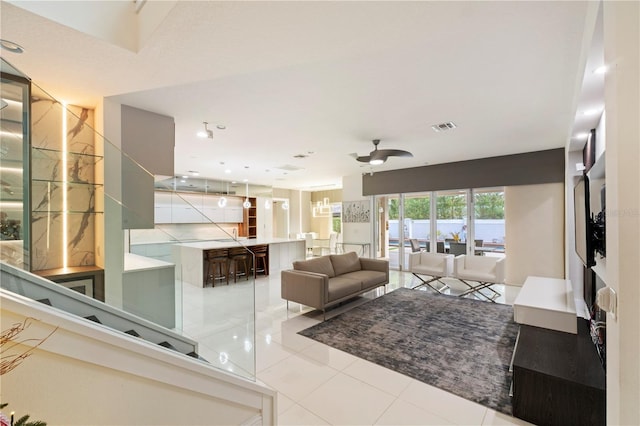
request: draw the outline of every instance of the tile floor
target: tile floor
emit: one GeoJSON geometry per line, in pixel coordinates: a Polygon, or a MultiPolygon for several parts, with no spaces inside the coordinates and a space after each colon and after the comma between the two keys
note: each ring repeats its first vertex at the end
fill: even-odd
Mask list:
{"type": "MultiPolygon", "coordinates": [[[[199,341],[199,354],[222,369],[247,377],[253,377],[278,391],[278,422],[282,425],[437,425],[522,425],[527,423],[472,402],[356,357],[301,336],[296,332],[322,321],[321,313],[295,303],[289,303],[289,311],[280,296],[280,274],[276,273],[266,277],[259,277],[255,282],[255,299],[251,283],[244,281],[227,286],[223,284],[215,287],[199,288],[186,284],[183,288],[183,332],[199,341]],[[254,330],[253,311],[254,305],[256,316],[254,330]]],[[[391,271],[387,292],[400,287],[413,287],[420,283],[410,273],[391,271]]],[[[328,311],[328,318],[384,293],[382,288],[368,293],[348,304],[328,311]]],[[[512,303],[519,288],[504,285],[499,303],[512,303]]],[[[451,280],[452,292],[463,290],[463,286],[451,280]]]]}

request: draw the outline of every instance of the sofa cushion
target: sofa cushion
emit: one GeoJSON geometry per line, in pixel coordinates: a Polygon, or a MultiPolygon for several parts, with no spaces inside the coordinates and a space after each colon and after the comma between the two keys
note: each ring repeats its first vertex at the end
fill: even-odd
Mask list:
{"type": "Polygon", "coordinates": [[[301,271],[318,273],[327,275],[330,278],[335,277],[336,275],[330,259],[328,256],[320,257],[302,261],[293,261],[293,269],[301,271]]]}
{"type": "Polygon", "coordinates": [[[362,285],[361,281],[340,276],[337,276],[328,280],[328,300],[329,302],[346,297],[352,295],[357,295],[361,291],[362,285]]]}
{"type": "Polygon", "coordinates": [[[364,290],[378,286],[378,285],[386,283],[387,279],[386,277],[386,273],[377,271],[365,270],[361,270],[352,272],[342,275],[342,277],[356,280],[362,283],[361,289],[364,290]]]}
{"type": "Polygon", "coordinates": [[[336,276],[351,272],[362,270],[361,269],[360,261],[357,252],[350,252],[345,254],[335,255],[330,255],[331,262],[336,276]]]}

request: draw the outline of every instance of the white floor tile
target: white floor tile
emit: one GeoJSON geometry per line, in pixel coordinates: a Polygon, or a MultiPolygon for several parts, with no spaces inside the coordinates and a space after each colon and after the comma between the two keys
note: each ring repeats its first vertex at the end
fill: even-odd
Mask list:
{"type": "Polygon", "coordinates": [[[300,355],[304,356],[311,359],[315,362],[331,367],[339,371],[343,370],[350,365],[359,360],[359,358],[342,351],[330,347],[321,343],[315,342],[313,344],[301,352],[300,355]]]}
{"type": "Polygon", "coordinates": [[[296,404],[278,416],[278,425],[284,425],[301,426],[304,425],[329,425],[329,423],[300,406],[296,404]]]}
{"type": "MultiPolygon", "coordinates": [[[[182,285],[182,333],[199,341],[199,354],[216,367],[250,379],[255,377],[278,391],[279,424],[303,425],[324,424],[444,424],[448,422],[460,424],[521,425],[526,423],[473,403],[297,334],[300,331],[323,321],[323,312],[295,303],[289,303],[289,309],[280,297],[280,275],[275,273],[267,277],[259,277],[255,282],[255,287],[246,281],[203,288],[186,284],[182,285]]],[[[420,283],[411,274],[392,270],[388,286],[365,294],[352,302],[327,311],[328,319],[387,292],[402,287],[412,287],[420,283]]],[[[498,301],[512,304],[520,287],[503,286],[498,289],[504,295],[498,301]]]]}
{"type": "Polygon", "coordinates": [[[294,352],[285,348],[280,344],[269,339],[269,336],[258,336],[256,344],[257,345],[256,356],[256,370],[258,373],[280,362],[294,354],[294,352]]]}
{"type": "Polygon", "coordinates": [[[282,414],[283,413],[294,405],[295,405],[295,402],[281,393],[279,391],[277,394],[277,406],[278,414],[282,414]]]}
{"type": "Polygon", "coordinates": [[[375,424],[378,425],[451,425],[452,423],[442,418],[402,400],[398,399],[385,411],[375,424]]]}
{"type": "Polygon", "coordinates": [[[258,373],[258,378],[283,394],[297,402],[334,376],[339,372],[329,367],[316,364],[305,358],[294,355],[258,373]]]}
{"type": "Polygon", "coordinates": [[[295,352],[299,352],[307,348],[315,343],[313,339],[297,334],[297,332],[290,332],[285,328],[283,332],[278,333],[274,333],[272,336],[273,341],[279,343],[284,347],[295,352]]]}
{"type": "Polygon", "coordinates": [[[357,361],[346,368],[343,372],[359,380],[369,384],[396,396],[400,395],[403,390],[406,389],[412,380],[410,377],[406,376],[365,360],[359,359],[357,361]]]}
{"type": "Polygon", "coordinates": [[[412,380],[408,387],[400,394],[399,398],[416,406],[456,424],[467,425],[477,425],[481,424],[484,418],[487,408],[476,403],[467,400],[442,390],[415,380],[412,380]]]}
{"type": "Polygon", "coordinates": [[[482,425],[491,425],[510,426],[515,425],[522,426],[531,425],[531,424],[523,420],[516,418],[512,416],[497,412],[491,409],[488,409],[484,419],[482,425]]]}
{"type": "Polygon", "coordinates": [[[342,373],[333,377],[300,401],[299,404],[316,415],[321,416],[334,425],[346,425],[373,424],[391,404],[395,398],[391,395],[342,373]]]}

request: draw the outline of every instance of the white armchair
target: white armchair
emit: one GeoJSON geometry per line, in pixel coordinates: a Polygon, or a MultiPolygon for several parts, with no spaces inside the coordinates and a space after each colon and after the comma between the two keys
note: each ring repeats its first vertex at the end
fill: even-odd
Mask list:
{"type": "Polygon", "coordinates": [[[500,294],[490,287],[491,285],[504,283],[506,258],[493,257],[489,256],[475,256],[461,255],[454,258],[454,276],[460,281],[467,285],[470,288],[459,296],[464,296],[468,294],[480,295],[493,302],[500,294]],[[487,295],[479,290],[489,289],[493,294],[487,295]],[[472,286],[468,281],[478,283],[472,286]]]}
{"type": "Polygon", "coordinates": [[[409,271],[423,283],[413,289],[426,285],[435,291],[441,293],[448,288],[447,284],[441,281],[441,278],[452,275],[453,271],[454,256],[442,253],[421,252],[417,252],[409,254],[409,271]],[[432,284],[435,281],[439,282],[442,286],[438,288],[432,284]],[[423,274],[431,277],[431,279],[426,280],[422,278],[423,274]]]}

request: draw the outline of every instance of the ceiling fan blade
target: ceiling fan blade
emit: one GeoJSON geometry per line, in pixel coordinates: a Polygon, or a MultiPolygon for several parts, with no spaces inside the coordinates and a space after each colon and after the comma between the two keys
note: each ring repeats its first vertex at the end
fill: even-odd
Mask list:
{"type": "Polygon", "coordinates": [[[408,151],[392,149],[386,149],[382,150],[378,150],[379,156],[382,157],[386,158],[391,156],[400,157],[413,157],[412,153],[408,152],[408,151]]]}
{"type": "Polygon", "coordinates": [[[356,160],[360,162],[369,163],[371,158],[370,154],[369,156],[360,156],[356,157],[356,160]]]}

